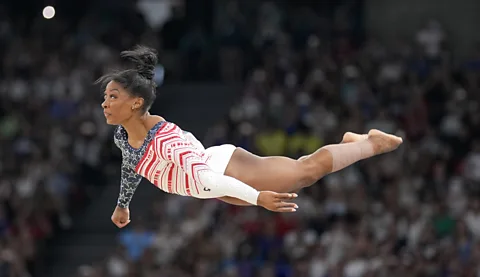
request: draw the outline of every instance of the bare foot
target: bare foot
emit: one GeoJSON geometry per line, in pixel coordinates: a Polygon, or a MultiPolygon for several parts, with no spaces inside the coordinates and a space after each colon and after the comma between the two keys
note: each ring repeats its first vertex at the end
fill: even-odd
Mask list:
{"type": "Polygon", "coordinates": [[[398,148],[403,142],[402,138],[389,134],[383,132],[375,129],[373,129],[368,132],[368,140],[371,141],[373,146],[375,155],[377,155],[385,153],[390,152],[398,148]]]}
{"type": "Polygon", "coordinates": [[[366,134],[358,134],[350,132],[346,132],[344,135],[342,140],[341,143],[348,143],[360,141],[368,139],[368,135],[366,134]]]}

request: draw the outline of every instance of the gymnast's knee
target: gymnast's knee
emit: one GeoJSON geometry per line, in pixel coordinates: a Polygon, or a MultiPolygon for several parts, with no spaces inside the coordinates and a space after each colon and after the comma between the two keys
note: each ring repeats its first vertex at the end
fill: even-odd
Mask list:
{"type": "Polygon", "coordinates": [[[300,173],[300,179],[298,183],[299,189],[310,186],[317,182],[323,175],[319,173],[319,169],[317,164],[316,166],[311,160],[312,159],[308,159],[308,156],[303,156],[296,161],[298,165],[300,173]]]}

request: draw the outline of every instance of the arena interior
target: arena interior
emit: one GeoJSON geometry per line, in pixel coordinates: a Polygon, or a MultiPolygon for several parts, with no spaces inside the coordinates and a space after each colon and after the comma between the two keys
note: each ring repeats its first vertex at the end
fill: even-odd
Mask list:
{"type": "Polygon", "coordinates": [[[2,0],[0,6],[0,277],[430,277],[480,277],[480,106],[480,1],[474,0],[308,0],[2,0]],[[152,111],[190,131],[207,146],[231,143],[260,155],[283,155],[296,158],[312,152],[326,144],[338,143],[346,131],[364,133],[373,128],[403,136],[404,143],[396,152],[363,161],[319,181],[299,194],[297,213],[275,214],[258,207],[232,206],[216,200],[203,200],[165,194],[144,180],[131,203],[132,223],[124,229],[117,229],[110,220],[119,191],[120,153],[113,143],[112,126],[107,125],[100,105],[104,92],[93,82],[109,69],[121,66],[119,52],[141,43],[158,50],[160,62],[156,69],[158,96],[152,111]]]}

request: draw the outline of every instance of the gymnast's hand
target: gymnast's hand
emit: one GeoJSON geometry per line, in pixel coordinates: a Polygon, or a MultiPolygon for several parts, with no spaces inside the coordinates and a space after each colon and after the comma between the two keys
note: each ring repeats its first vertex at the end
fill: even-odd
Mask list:
{"type": "Polygon", "coordinates": [[[298,195],[294,193],[278,193],[270,191],[261,191],[258,197],[257,201],[257,205],[261,206],[271,211],[276,212],[295,212],[298,207],[296,203],[287,202],[297,197],[298,195]]]}
{"type": "Polygon", "coordinates": [[[131,220],[130,219],[130,215],[129,208],[122,208],[117,206],[111,218],[112,222],[119,228],[122,228],[129,224],[131,220]]]}

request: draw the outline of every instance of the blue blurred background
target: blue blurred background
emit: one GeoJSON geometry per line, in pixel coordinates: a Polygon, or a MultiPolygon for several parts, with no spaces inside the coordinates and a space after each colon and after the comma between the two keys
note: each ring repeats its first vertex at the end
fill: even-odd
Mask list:
{"type": "Polygon", "coordinates": [[[480,277],[480,32],[479,1],[381,0],[280,0],[276,1],[238,0],[2,0],[0,9],[0,277],[343,277],[409,276],[480,277]],[[119,52],[140,43],[158,49],[161,64],[157,67],[158,99],[152,110],[195,134],[207,146],[230,142],[261,155],[284,155],[297,158],[326,144],[339,142],[345,131],[364,132],[375,128],[404,135],[405,144],[393,153],[365,161],[328,177],[301,192],[297,214],[274,214],[255,207],[235,207],[216,200],[203,200],[167,195],[145,182],[139,188],[131,205],[132,223],[120,231],[110,221],[119,189],[120,151],[113,146],[112,127],[105,124],[101,108],[102,91],[92,83],[107,70],[120,65],[119,52]],[[55,7],[55,16],[47,20],[41,11],[48,5],[55,7]]]}

